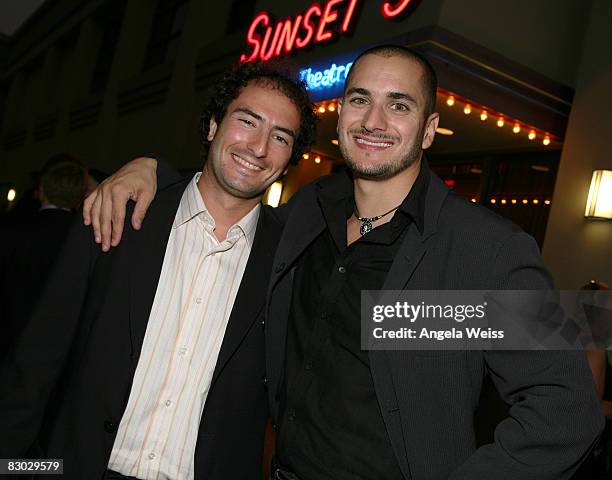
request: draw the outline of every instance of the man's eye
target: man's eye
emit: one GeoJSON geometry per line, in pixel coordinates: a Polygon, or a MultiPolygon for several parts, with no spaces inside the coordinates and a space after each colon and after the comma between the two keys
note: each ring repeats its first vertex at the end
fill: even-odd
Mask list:
{"type": "Polygon", "coordinates": [[[251,120],[245,119],[240,119],[238,120],[245,124],[249,126],[255,126],[255,125],[251,120]]]}
{"type": "Polygon", "coordinates": [[[392,104],[391,107],[393,110],[400,111],[408,111],[409,109],[410,108],[406,105],[401,103],[394,103],[396,104],[392,104]]]}
{"type": "Polygon", "coordinates": [[[361,105],[365,104],[367,103],[366,99],[360,97],[356,97],[350,100],[350,102],[354,104],[361,105]]]}
{"type": "Polygon", "coordinates": [[[280,142],[286,144],[284,145],[289,145],[289,143],[286,138],[282,137],[284,136],[277,135],[276,137],[275,135],[275,139],[280,142]]]}

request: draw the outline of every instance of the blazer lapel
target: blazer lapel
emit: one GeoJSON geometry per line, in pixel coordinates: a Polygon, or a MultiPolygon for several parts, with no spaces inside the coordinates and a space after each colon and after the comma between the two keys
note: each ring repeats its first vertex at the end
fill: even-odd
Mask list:
{"type": "Polygon", "coordinates": [[[232,309],[213,376],[211,385],[212,389],[219,375],[248,332],[254,322],[264,307],[268,281],[276,247],[282,231],[282,225],[271,216],[264,207],[261,211],[253,244],[241,283],[232,309]]]}
{"type": "MultiPolygon", "coordinates": [[[[449,190],[437,176],[430,172],[430,182],[426,196],[423,235],[420,234],[415,224],[411,224],[408,231],[383,284],[382,290],[402,290],[406,288],[415,271],[421,262],[427,251],[427,241],[435,234],[438,217],[442,204],[449,190]]],[[[387,351],[379,350],[370,350],[369,355],[371,371],[376,393],[380,403],[383,417],[393,449],[404,477],[408,479],[412,478],[410,471],[410,452],[406,451],[402,423],[390,366],[391,360],[387,351]]],[[[423,168],[429,168],[426,163],[423,168]]]]}
{"type": "MultiPolygon", "coordinates": [[[[182,195],[189,181],[185,180],[159,193],[157,199],[152,203],[147,216],[140,231],[133,231],[131,227],[127,227],[124,242],[129,242],[132,265],[130,269],[130,326],[133,366],[137,365],[150,313],[157,288],[167,244],[170,233],[182,195]]],[[[131,211],[126,214],[126,219],[130,217],[131,211]]]]}

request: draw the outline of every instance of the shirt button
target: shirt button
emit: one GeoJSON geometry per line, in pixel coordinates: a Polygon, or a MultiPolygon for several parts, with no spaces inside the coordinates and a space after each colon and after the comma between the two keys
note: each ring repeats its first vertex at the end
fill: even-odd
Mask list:
{"type": "Polygon", "coordinates": [[[307,362],[304,366],[305,370],[309,371],[310,370],[311,370],[313,366],[311,362],[307,362]]]}
{"type": "Polygon", "coordinates": [[[172,405],[172,401],[170,400],[166,400],[164,403],[164,404],[166,407],[170,407],[172,405]]]}
{"type": "Polygon", "coordinates": [[[346,268],[344,266],[340,266],[338,267],[338,271],[341,275],[342,274],[346,273],[346,268]]]}
{"type": "Polygon", "coordinates": [[[155,453],[152,452],[148,454],[148,458],[151,460],[154,460],[156,457],[155,453]]]}
{"type": "Polygon", "coordinates": [[[178,353],[181,357],[182,356],[186,355],[187,351],[187,349],[186,347],[181,347],[178,351],[178,353]]]}
{"type": "Polygon", "coordinates": [[[112,421],[108,420],[104,422],[104,428],[107,433],[114,433],[116,430],[116,426],[112,421]]]}
{"type": "Polygon", "coordinates": [[[288,413],[288,420],[292,422],[295,421],[295,412],[296,411],[292,410],[288,413]]]}
{"type": "Polygon", "coordinates": [[[200,304],[202,303],[202,299],[203,298],[199,297],[195,299],[196,304],[200,304]]]}
{"type": "Polygon", "coordinates": [[[322,320],[326,320],[328,317],[328,316],[327,312],[322,312],[320,317],[322,320]]]}

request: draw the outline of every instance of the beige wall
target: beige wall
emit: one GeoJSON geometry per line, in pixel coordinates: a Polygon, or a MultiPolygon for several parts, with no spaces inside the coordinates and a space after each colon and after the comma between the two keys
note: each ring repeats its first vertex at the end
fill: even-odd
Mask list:
{"type": "Polygon", "coordinates": [[[612,221],[594,221],[583,218],[591,175],[594,169],[612,169],[612,66],[609,48],[612,44],[612,3],[608,0],[595,0],[584,44],[575,97],[561,159],[543,250],[545,260],[552,273],[558,288],[577,288],[593,278],[612,284],[612,221]]]}

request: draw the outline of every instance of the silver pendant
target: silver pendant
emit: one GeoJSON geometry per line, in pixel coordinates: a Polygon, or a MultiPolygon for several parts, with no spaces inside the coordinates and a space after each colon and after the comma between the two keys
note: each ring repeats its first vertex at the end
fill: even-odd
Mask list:
{"type": "Polygon", "coordinates": [[[372,230],[372,223],[368,220],[364,220],[361,225],[360,227],[360,231],[361,237],[372,230]]]}

